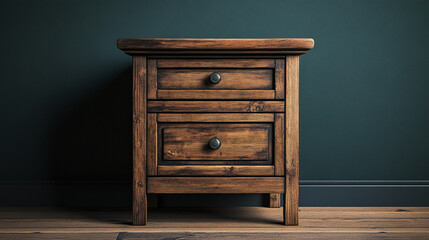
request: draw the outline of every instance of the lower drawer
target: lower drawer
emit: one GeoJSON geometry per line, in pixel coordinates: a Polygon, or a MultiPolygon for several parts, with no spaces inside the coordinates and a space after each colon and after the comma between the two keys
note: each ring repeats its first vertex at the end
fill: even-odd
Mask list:
{"type": "Polygon", "coordinates": [[[162,151],[159,152],[162,163],[169,164],[192,164],[204,162],[207,164],[222,164],[230,162],[237,164],[245,164],[250,162],[256,164],[272,164],[272,123],[248,124],[212,123],[193,124],[175,123],[168,123],[166,124],[160,124],[158,129],[159,141],[162,151]]]}
{"type": "Polygon", "coordinates": [[[147,164],[149,176],[218,176],[265,176],[282,175],[284,166],[284,135],[282,130],[284,125],[284,113],[266,113],[262,114],[248,113],[211,113],[187,114],[177,113],[173,114],[159,113],[148,113],[148,133],[147,164]]]}

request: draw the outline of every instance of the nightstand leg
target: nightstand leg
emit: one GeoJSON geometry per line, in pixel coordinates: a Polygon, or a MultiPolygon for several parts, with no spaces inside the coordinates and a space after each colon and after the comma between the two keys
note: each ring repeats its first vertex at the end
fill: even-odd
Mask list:
{"type": "Polygon", "coordinates": [[[286,97],[285,110],[286,116],[285,127],[286,131],[285,156],[285,183],[284,206],[284,225],[298,225],[299,186],[299,103],[299,55],[288,55],[286,58],[286,97]]]}
{"type": "Polygon", "coordinates": [[[147,110],[146,91],[146,56],[133,56],[133,136],[133,225],[146,225],[147,219],[147,203],[146,180],[146,138],[147,132],[146,127],[147,117],[146,108],[147,110]]]}
{"type": "Polygon", "coordinates": [[[270,193],[269,196],[269,207],[272,208],[280,208],[281,206],[281,198],[280,200],[281,196],[280,193],[270,193]]]}

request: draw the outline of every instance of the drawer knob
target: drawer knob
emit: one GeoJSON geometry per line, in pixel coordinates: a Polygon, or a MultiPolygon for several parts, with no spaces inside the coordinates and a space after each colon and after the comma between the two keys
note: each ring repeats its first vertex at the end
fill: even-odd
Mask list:
{"type": "Polygon", "coordinates": [[[221,76],[220,73],[216,72],[215,72],[211,74],[209,80],[210,78],[210,82],[214,84],[218,84],[221,80],[221,76]]]}
{"type": "Polygon", "coordinates": [[[214,150],[216,150],[220,148],[221,144],[221,142],[219,138],[215,137],[215,138],[210,139],[209,144],[210,148],[214,150]]]}

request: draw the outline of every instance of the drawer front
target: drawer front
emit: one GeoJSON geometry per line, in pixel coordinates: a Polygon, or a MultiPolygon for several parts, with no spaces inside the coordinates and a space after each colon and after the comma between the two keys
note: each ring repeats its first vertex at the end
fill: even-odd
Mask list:
{"type": "Polygon", "coordinates": [[[282,176],[284,172],[284,159],[285,155],[284,148],[284,113],[148,113],[147,150],[147,167],[149,176],[270,176],[282,176]],[[211,144],[211,140],[218,138],[220,144],[211,144]]]}
{"type": "Polygon", "coordinates": [[[273,90],[273,69],[215,69],[158,69],[158,89],[163,90],[221,90],[219,89],[228,90],[273,90]],[[210,76],[213,74],[219,74],[221,77],[221,81],[215,84],[210,81],[210,76]]]}
{"type": "Polygon", "coordinates": [[[148,98],[151,99],[284,99],[284,59],[184,59],[148,59],[148,98]]]}
{"type": "Polygon", "coordinates": [[[173,124],[161,127],[162,141],[163,149],[161,158],[165,161],[240,161],[244,162],[249,161],[259,161],[269,163],[271,159],[272,131],[272,124],[214,124],[208,123],[206,124],[173,124]]]}

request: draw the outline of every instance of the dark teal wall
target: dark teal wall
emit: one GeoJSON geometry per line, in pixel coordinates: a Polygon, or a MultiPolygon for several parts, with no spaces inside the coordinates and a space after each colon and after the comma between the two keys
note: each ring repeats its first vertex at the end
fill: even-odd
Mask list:
{"type": "Polygon", "coordinates": [[[301,57],[300,116],[301,180],[378,180],[429,179],[429,1],[361,0],[320,0],[272,1],[267,0],[123,1],[29,1],[2,1],[0,7],[1,50],[0,75],[0,181],[75,180],[129,180],[131,175],[131,99],[130,58],[115,47],[117,38],[138,37],[264,38],[289,37],[310,37],[315,39],[316,47],[301,57]]]}

